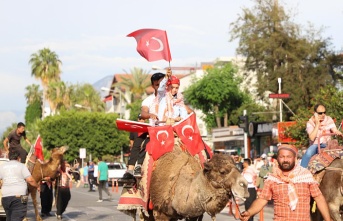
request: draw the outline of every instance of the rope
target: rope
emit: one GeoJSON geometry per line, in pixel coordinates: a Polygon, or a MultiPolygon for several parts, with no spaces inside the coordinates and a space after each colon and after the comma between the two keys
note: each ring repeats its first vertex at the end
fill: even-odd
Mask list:
{"type": "MultiPolygon", "coordinates": [[[[236,201],[235,196],[232,194],[233,201],[235,202],[236,211],[238,211],[238,214],[241,214],[238,204],[236,201]]],[[[235,220],[239,220],[240,218],[239,216],[237,219],[236,214],[237,213],[233,214],[233,216],[235,220]]],[[[231,209],[232,211],[232,208],[231,209]]]]}
{"type": "Polygon", "coordinates": [[[41,180],[45,179],[44,178],[42,168],[42,164],[40,168],[41,174],[41,180]]]}

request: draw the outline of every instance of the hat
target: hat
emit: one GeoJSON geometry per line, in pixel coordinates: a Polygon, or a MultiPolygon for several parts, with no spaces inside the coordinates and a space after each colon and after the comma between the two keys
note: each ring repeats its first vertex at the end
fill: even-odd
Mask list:
{"type": "Polygon", "coordinates": [[[173,75],[168,79],[167,84],[167,85],[176,84],[180,85],[180,80],[175,76],[173,75]]]}
{"type": "Polygon", "coordinates": [[[285,144],[283,144],[278,147],[278,152],[282,149],[288,150],[292,152],[296,155],[298,154],[298,149],[293,145],[285,144]]]}
{"type": "Polygon", "coordinates": [[[266,158],[267,156],[264,152],[261,156],[262,159],[266,158]]]}

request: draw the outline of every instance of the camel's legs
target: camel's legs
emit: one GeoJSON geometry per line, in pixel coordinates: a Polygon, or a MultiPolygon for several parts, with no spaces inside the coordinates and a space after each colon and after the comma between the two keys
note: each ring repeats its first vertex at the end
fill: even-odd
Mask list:
{"type": "Polygon", "coordinates": [[[32,200],[34,207],[35,214],[36,218],[36,221],[42,221],[42,219],[39,214],[38,209],[36,196],[37,194],[37,189],[31,186],[29,186],[29,188],[31,195],[32,200]]]}

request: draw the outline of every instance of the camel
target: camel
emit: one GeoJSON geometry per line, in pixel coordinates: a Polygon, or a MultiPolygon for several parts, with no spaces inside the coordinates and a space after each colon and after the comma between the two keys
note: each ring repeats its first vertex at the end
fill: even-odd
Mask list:
{"type": "MultiPolygon", "coordinates": [[[[331,218],[335,221],[343,221],[343,215],[340,214],[340,210],[343,206],[343,159],[335,159],[325,170],[325,174],[320,184],[320,189],[328,204],[331,218]]],[[[319,211],[317,210],[312,216],[312,220],[315,221],[323,220],[319,211]]]]}
{"type": "MultiPolygon", "coordinates": [[[[48,162],[44,163],[37,161],[36,162],[33,168],[32,175],[32,176],[38,184],[45,177],[50,177],[51,179],[55,179],[57,174],[57,171],[63,160],[63,155],[68,148],[69,147],[63,146],[59,148],[54,148],[52,151],[51,156],[48,162]]],[[[37,193],[37,189],[34,187],[29,185],[29,192],[30,192],[34,207],[36,219],[38,221],[42,221],[42,219],[39,214],[37,206],[37,201],[36,197],[37,193]]]]}
{"type": "Polygon", "coordinates": [[[227,204],[232,196],[239,198],[245,198],[249,196],[247,189],[247,182],[236,168],[232,159],[229,155],[219,154],[214,154],[209,161],[204,163],[203,169],[199,162],[193,157],[175,145],[174,150],[160,157],[155,163],[155,168],[152,173],[150,191],[150,198],[153,205],[153,217],[145,217],[146,219],[151,220],[165,221],[181,219],[186,219],[190,221],[201,220],[205,212],[209,214],[214,221],[216,214],[220,212],[227,204]]]}

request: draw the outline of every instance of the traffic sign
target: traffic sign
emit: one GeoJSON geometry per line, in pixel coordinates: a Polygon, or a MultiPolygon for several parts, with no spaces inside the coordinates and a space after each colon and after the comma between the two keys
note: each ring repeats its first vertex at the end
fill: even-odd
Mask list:
{"type": "Polygon", "coordinates": [[[269,98],[279,98],[283,99],[286,98],[290,98],[290,94],[269,94],[269,98]]]}

